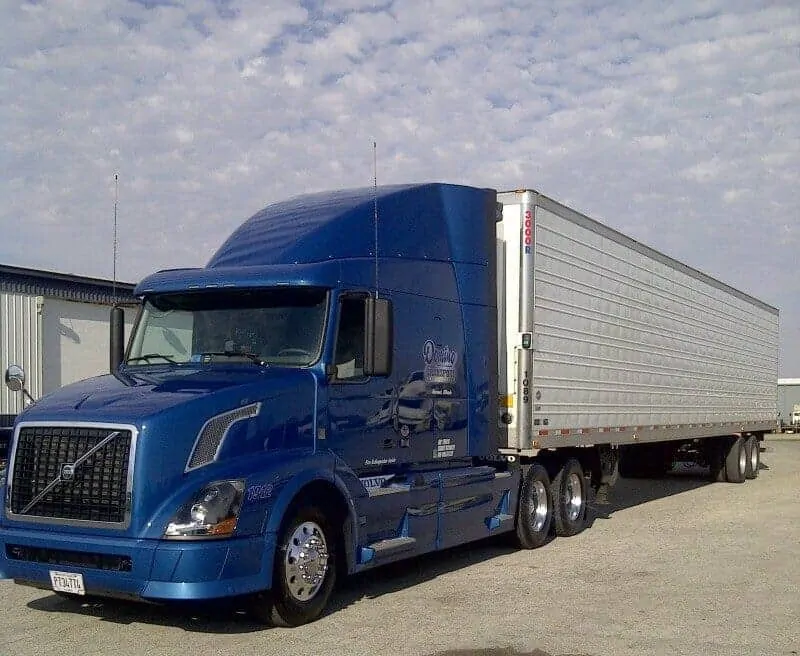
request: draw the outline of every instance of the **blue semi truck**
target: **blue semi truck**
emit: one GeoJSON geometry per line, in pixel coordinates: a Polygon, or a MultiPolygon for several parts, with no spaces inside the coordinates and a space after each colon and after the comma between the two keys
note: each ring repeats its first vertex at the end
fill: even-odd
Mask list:
{"type": "MultiPolygon", "coordinates": [[[[680,458],[705,464],[712,479],[741,483],[760,474],[759,442],[774,424],[778,310],[633,240],[531,189],[505,191],[431,182],[302,195],[267,207],[242,223],[202,268],[159,271],[139,282],[134,292],[142,301],[127,346],[123,345],[121,309],[112,310],[110,372],[38,398],[16,419],[0,505],[0,575],[70,597],[105,596],[155,602],[233,598],[246,600],[254,616],[268,623],[300,625],[321,616],[342,576],[504,532],[527,550],[584,530],[591,493],[605,492],[618,476],[661,476],[680,458]]],[[[24,390],[24,372],[12,366],[5,380],[15,390],[24,390]]]]}

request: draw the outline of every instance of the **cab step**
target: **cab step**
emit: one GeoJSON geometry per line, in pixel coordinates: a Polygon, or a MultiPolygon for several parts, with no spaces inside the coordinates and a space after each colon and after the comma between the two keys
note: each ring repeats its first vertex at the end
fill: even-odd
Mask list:
{"type": "Polygon", "coordinates": [[[376,542],[360,548],[359,561],[362,565],[389,557],[393,557],[401,553],[415,550],[416,539],[412,537],[397,537],[376,542]]]}

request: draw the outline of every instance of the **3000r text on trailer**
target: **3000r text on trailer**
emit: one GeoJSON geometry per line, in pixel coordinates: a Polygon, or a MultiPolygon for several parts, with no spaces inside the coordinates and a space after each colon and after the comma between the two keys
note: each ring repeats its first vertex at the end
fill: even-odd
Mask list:
{"type": "MultiPolygon", "coordinates": [[[[530,189],[511,192],[435,183],[347,190],[303,196],[266,207],[233,231],[204,268],[161,271],[141,281],[134,292],[143,302],[123,355],[120,311],[112,312],[111,373],[63,387],[29,405],[16,420],[0,513],[0,572],[18,582],[72,595],[117,596],[154,601],[242,596],[262,620],[297,625],[320,617],[339,576],[507,531],[522,548],[538,548],[553,535],[571,536],[585,528],[588,495],[613,483],[617,475],[663,475],[677,456],[707,465],[713,479],[740,483],[759,474],[759,440],[775,426],[778,310],[668,257],[530,189]]],[[[7,380],[20,389],[23,375],[18,369],[7,380]]]]}

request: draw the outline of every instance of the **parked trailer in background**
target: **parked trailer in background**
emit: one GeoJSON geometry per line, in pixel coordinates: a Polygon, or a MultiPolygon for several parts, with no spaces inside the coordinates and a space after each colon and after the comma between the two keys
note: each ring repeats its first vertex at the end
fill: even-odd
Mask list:
{"type": "MultiPolygon", "coordinates": [[[[319,193],[268,206],[236,229],[203,268],[160,271],[140,282],[135,291],[143,303],[124,355],[117,312],[112,319],[111,375],[71,384],[32,405],[17,419],[0,522],[0,574],[65,595],[104,595],[156,601],[241,596],[260,620],[296,625],[314,620],[325,610],[338,577],[504,532],[526,550],[542,546],[553,536],[571,536],[585,529],[590,491],[605,491],[619,475],[662,475],[676,457],[704,464],[713,480],[742,483],[759,475],[759,440],[775,426],[778,310],[666,256],[532,190],[506,192],[437,183],[319,193]]],[[[23,372],[12,371],[10,386],[21,389],[23,372]]]]}
{"type": "Polygon", "coordinates": [[[777,389],[778,401],[778,430],[782,433],[800,433],[800,378],[784,378],[777,381],[778,385],[777,389]]]}

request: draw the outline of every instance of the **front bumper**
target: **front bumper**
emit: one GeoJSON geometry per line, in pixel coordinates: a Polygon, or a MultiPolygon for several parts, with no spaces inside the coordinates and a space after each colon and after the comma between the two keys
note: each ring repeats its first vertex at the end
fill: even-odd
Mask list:
{"type": "Polygon", "coordinates": [[[10,578],[20,583],[51,589],[50,570],[82,574],[87,595],[119,597],[153,601],[182,600],[202,600],[242,595],[270,588],[275,540],[274,535],[207,541],[169,541],[91,536],[77,536],[49,531],[3,528],[0,532],[0,578],[10,578]]]}

